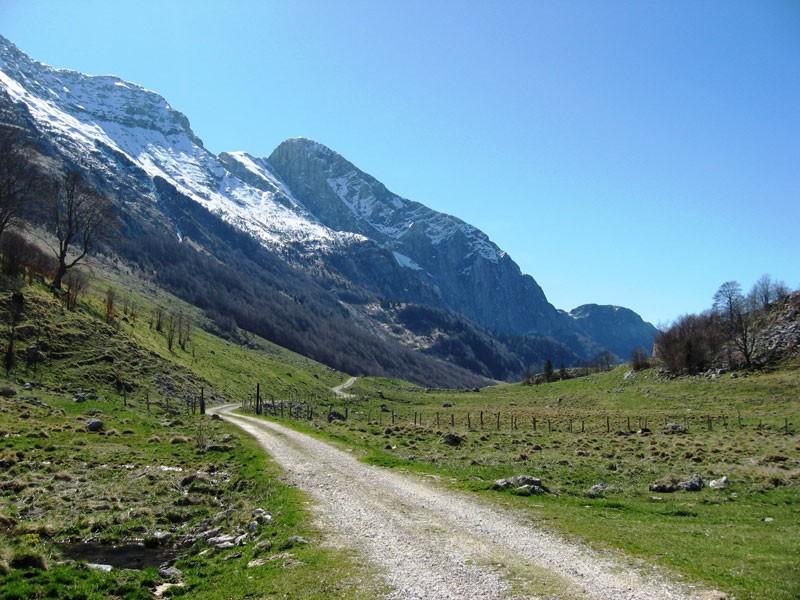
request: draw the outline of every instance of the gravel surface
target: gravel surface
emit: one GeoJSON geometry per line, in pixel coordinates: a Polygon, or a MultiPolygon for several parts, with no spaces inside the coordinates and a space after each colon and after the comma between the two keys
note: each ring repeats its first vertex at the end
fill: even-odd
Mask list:
{"type": "Polygon", "coordinates": [[[594,598],[635,600],[701,598],[715,597],[714,592],[701,591],[669,580],[655,568],[614,557],[604,556],[582,545],[567,542],[556,535],[540,530],[535,524],[521,515],[413,476],[363,464],[348,452],[276,423],[233,413],[235,404],[213,410],[255,437],[287,473],[289,480],[313,497],[322,529],[337,542],[362,553],[391,587],[390,599],[594,598]]]}
{"type": "Polygon", "coordinates": [[[350,398],[354,395],[343,391],[350,388],[354,385],[357,380],[357,377],[350,377],[347,381],[339,385],[332,387],[331,390],[337,397],[342,398],[350,398]]]}

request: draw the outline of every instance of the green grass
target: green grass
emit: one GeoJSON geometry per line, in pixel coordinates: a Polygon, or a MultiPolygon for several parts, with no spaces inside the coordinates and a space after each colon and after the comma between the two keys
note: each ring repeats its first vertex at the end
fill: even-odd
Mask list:
{"type": "MultiPolygon", "coordinates": [[[[105,323],[105,291],[110,285],[103,280],[95,280],[76,311],[67,311],[44,286],[26,286],[23,290],[26,308],[22,322],[18,327],[16,377],[65,391],[93,390],[107,397],[121,398],[124,394],[133,402],[142,402],[148,393],[153,400],[166,400],[180,405],[188,396],[197,396],[203,386],[207,396],[237,402],[254,394],[257,384],[261,385],[262,397],[284,399],[305,397],[326,398],[331,397],[330,388],[345,376],[332,369],[255,336],[243,336],[242,344],[225,340],[203,329],[208,323],[198,310],[160,292],[147,297],[123,287],[116,287],[116,318],[112,326],[105,323]],[[155,306],[167,307],[188,316],[194,324],[190,341],[183,349],[176,343],[170,352],[165,333],[156,331],[152,318],[155,306]],[[24,357],[27,348],[42,345],[47,360],[35,368],[26,368],[24,357]],[[136,316],[123,313],[123,300],[127,296],[136,306],[136,316]]],[[[5,331],[0,336],[5,344],[5,331]]]]}
{"type": "Polygon", "coordinates": [[[800,393],[799,361],[791,361],[774,370],[735,377],[663,379],[653,369],[626,380],[624,369],[542,386],[501,385],[475,392],[429,391],[401,382],[369,378],[359,380],[353,390],[357,397],[346,401],[350,418],[346,423],[292,421],[293,426],[353,449],[368,463],[412,472],[438,475],[443,482],[531,515],[537,523],[572,538],[586,541],[597,547],[659,564],[688,580],[724,590],[740,598],[789,600],[800,596],[800,393]],[[521,497],[491,489],[495,479],[517,474],[539,475],[553,493],[541,496],[521,497]],[[669,493],[650,492],[649,484],[664,479],[686,480],[696,472],[707,482],[727,474],[731,481],[727,489],[669,493]],[[456,449],[441,443],[442,434],[452,429],[464,436],[466,440],[456,449]],[[662,432],[665,421],[689,424],[689,433],[669,435],[662,432]],[[601,498],[589,498],[588,487],[601,482],[614,487],[601,498]],[[646,418],[650,432],[636,433],[646,418]],[[484,411],[484,428],[479,425],[479,412],[484,411]],[[501,416],[500,430],[495,429],[497,413],[501,416]],[[714,417],[709,432],[707,416],[714,417]],[[790,434],[783,432],[788,418],[790,434]]]}
{"type": "Polygon", "coordinates": [[[328,546],[311,523],[305,495],[280,481],[281,471],[251,438],[221,420],[189,414],[183,400],[205,389],[206,399],[237,400],[260,381],[265,396],[320,395],[344,375],[254,337],[244,345],[228,342],[196,327],[187,349],[168,350],[164,336],[149,326],[148,312],[155,303],[179,306],[201,323],[202,315],[163,296],[135,296],[140,311],[136,320],[121,313],[121,300],[116,324],[106,325],[102,308],[103,280],[98,282],[76,311],[66,311],[43,286],[24,286],[25,310],[16,340],[18,364],[10,380],[0,378],[0,388],[11,387],[17,395],[0,398],[0,598],[148,598],[161,579],[156,568],[95,571],[65,558],[62,544],[89,540],[101,548],[152,540],[156,531],[168,531],[172,537],[165,547],[179,550],[176,566],[183,571],[184,586],[170,588],[165,594],[192,598],[271,597],[302,598],[367,598],[378,593],[371,571],[349,552],[328,546]],[[225,533],[247,531],[256,507],[270,511],[274,521],[251,533],[246,544],[223,551],[213,551],[203,539],[183,544],[183,538],[217,526],[225,533]],[[42,350],[46,360],[34,368],[26,366],[24,356],[33,345],[42,350]],[[46,570],[14,564],[24,554],[46,562],[46,570]],[[86,420],[99,417],[105,423],[102,433],[87,432],[86,420]],[[76,403],[72,396],[80,390],[94,392],[92,399],[76,403]],[[199,471],[207,474],[200,483],[184,482],[186,476],[199,471]],[[308,543],[292,542],[293,535],[305,538],[308,543]],[[248,568],[248,562],[258,559],[264,563],[248,568]],[[149,412],[144,398],[147,392],[151,400],[149,412]]]}
{"type": "Polygon", "coordinates": [[[17,345],[19,364],[13,376],[18,398],[0,400],[0,456],[19,456],[2,469],[0,513],[17,521],[0,532],[0,559],[8,563],[18,552],[31,551],[48,559],[49,570],[13,569],[3,576],[0,597],[44,597],[57,587],[79,597],[131,597],[160,580],[155,570],[98,572],[60,563],[57,542],[90,537],[106,544],[140,538],[157,528],[194,527],[222,511],[210,497],[191,507],[177,505],[181,477],[172,472],[142,472],[143,465],[179,465],[187,471],[219,469],[231,475],[214,497],[241,519],[225,526],[240,527],[258,505],[276,514],[275,525],[258,539],[271,541],[271,548],[257,558],[252,545],[217,554],[198,546],[178,563],[188,584],[169,593],[195,598],[221,598],[246,595],[300,597],[358,597],[377,593],[370,572],[350,554],[321,546],[319,534],[309,527],[303,495],[279,482],[279,472],[251,440],[222,422],[186,415],[184,401],[204,388],[207,398],[238,402],[249,397],[260,382],[263,398],[314,404],[316,421],[291,421],[295,427],[356,450],[365,461],[390,468],[437,475],[445,483],[530,515],[545,527],[604,549],[657,563],[682,576],[745,598],[781,600],[800,597],[800,436],[800,359],[774,369],[738,377],[664,379],[653,369],[626,379],[624,369],[541,386],[506,384],[475,391],[427,390],[400,380],[361,378],[349,391],[353,398],[332,400],[328,389],[348,377],[255,337],[228,342],[196,326],[189,346],[168,351],[165,337],[149,325],[154,305],[182,310],[201,326],[205,319],[197,310],[137,280],[125,278],[114,284],[119,291],[117,324],[104,324],[103,294],[109,283],[98,279],[78,311],[65,311],[44,287],[25,287],[26,311],[17,345]],[[697,472],[707,481],[726,474],[732,481],[727,489],[657,494],[647,488],[654,480],[687,478],[697,472]],[[553,494],[523,498],[491,489],[494,479],[521,473],[540,476],[553,494]],[[83,424],[91,410],[101,411],[110,435],[86,434],[83,424]],[[26,368],[22,357],[32,345],[41,343],[47,360],[35,369],[26,368]],[[327,424],[324,410],[332,403],[351,417],[346,423],[327,424]],[[466,437],[458,448],[441,444],[441,435],[452,429],[466,437]],[[603,498],[589,498],[586,489],[599,482],[614,486],[603,498]],[[120,314],[125,293],[135,298],[139,316],[120,314]],[[664,422],[687,423],[688,434],[665,435],[664,422]],[[94,390],[100,399],[74,404],[73,393],[94,390]],[[203,453],[196,441],[204,437],[222,449],[203,453]],[[310,538],[311,544],[288,547],[291,534],[310,538]],[[249,560],[274,557],[258,568],[246,568],[249,560]],[[27,396],[44,401],[50,408],[19,398],[27,396]],[[148,392],[153,405],[148,415],[143,399],[148,392]],[[22,380],[41,386],[23,392],[22,380]],[[653,432],[629,433],[635,431],[645,425],[653,432]]]}
{"type": "Polygon", "coordinates": [[[0,515],[14,520],[0,537],[0,550],[7,563],[22,552],[35,552],[52,566],[49,570],[13,569],[0,579],[0,598],[46,598],[53,588],[65,591],[57,597],[150,597],[140,591],[160,581],[156,569],[115,570],[108,574],[88,570],[76,564],[60,564],[59,543],[89,539],[104,546],[140,540],[159,530],[171,532],[175,538],[203,527],[205,519],[220,524],[225,532],[245,529],[255,507],[271,512],[275,522],[262,528],[248,545],[222,552],[207,552],[203,540],[181,550],[186,553],[176,564],[184,572],[186,587],[171,590],[172,594],[196,598],[244,597],[248,592],[314,598],[361,598],[359,589],[370,590],[369,572],[349,554],[322,546],[320,535],[310,526],[303,493],[280,482],[280,471],[252,439],[226,423],[206,417],[172,416],[155,410],[151,414],[107,400],[76,403],[60,394],[35,392],[36,402],[24,392],[11,399],[0,398],[3,428],[14,433],[0,438],[0,453],[4,466],[2,481],[15,483],[0,489],[0,515]],[[218,473],[211,490],[194,491],[180,481],[195,471],[218,473]],[[85,422],[92,414],[105,422],[105,435],[86,431],[85,422]],[[247,569],[247,562],[255,558],[268,559],[263,566],[247,569]],[[292,544],[290,538],[298,534],[308,540],[309,544],[292,544]],[[255,544],[268,541],[270,548],[258,553],[255,544]],[[187,506],[181,502],[187,491],[195,500],[187,506]],[[161,466],[182,468],[180,472],[162,471],[161,466]],[[204,450],[197,446],[203,440],[213,449],[204,450]]]}

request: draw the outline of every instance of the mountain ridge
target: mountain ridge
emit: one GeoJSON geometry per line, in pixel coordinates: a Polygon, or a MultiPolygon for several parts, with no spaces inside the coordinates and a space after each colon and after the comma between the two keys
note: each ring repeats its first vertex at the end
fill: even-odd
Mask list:
{"type": "MultiPolygon", "coordinates": [[[[546,338],[565,348],[565,355],[583,358],[605,346],[593,338],[608,336],[605,312],[596,310],[580,319],[549,304],[542,288],[483,232],[460,219],[399,196],[328,147],[307,138],[291,138],[278,145],[268,158],[259,158],[242,151],[211,154],[192,130],[187,118],[156,93],[112,76],[87,76],[75,71],[54,69],[33,60],[0,35],[0,90],[10,108],[23,108],[41,146],[71,164],[93,169],[99,183],[123,198],[120,209],[136,212],[137,218],[157,220],[156,226],[183,243],[183,234],[174,214],[163,213],[174,192],[202,206],[216,217],[257,240],[268,252],[259,254],[259,261],[282,260],[333,298],[372,335],[382,336],[383,325],[366,323],[376,318],[374,307],[384,300],[415,304],[456,313],[468,329],[471,322],[488,332],[546,338]]],[[[637,345],[649,346],[656,330],[630,310],[623,315],[637,323],[637,345]]],[[[629,349],[619,345],[613,353],[622,358],[629,349]]],[[[152,223],[142,223],[136,231],[153,231],[152,223]]],[[[519,362],[531,362],[534,357],[526,356],[519,362]]]]}

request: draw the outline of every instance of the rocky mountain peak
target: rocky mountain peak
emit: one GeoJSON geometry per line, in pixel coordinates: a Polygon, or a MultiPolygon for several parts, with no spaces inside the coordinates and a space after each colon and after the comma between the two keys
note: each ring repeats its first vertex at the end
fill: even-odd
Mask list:
{"type": "MultiPolygon", "coordinates": [[[[368,301],[415,302],[465,318],[492,334],[548,337],[547,348],[564,343],[574,355],[585,355],[601,344],[623,358],[634,346],[647,344],[653,328],[628,309],[587,305],[567,314],[552,307],[540,286],[480,230],[462,220],[396,194],[329,147],[307,138],[287,138],[265,159],[240,150],[212,155],[191,130],[188,120],[154,92],[112,76],[93,76],[53,68],[32,60],[4,38],[0,37],[0,109],[13,107],[49,149],[67,163],[84,165],[88,157],[108,188],[126,194],[131,204],[149,201],[155,207],[166,195],[200,205],[217,218],[248,234],[310,278],[322,278],[323,289],[340,286],[335,306],[362,318],[371,335],[384,335],[373,313],[359,309],[368,301]]],[[[177,224],[171,235],[184,242],[177,224]]]]}

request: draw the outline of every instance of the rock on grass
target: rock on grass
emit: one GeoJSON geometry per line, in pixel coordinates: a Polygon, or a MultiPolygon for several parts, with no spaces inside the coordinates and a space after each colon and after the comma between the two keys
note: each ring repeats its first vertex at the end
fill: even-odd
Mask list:
{"type": "Polygon", "coordinates": [[[501,479],[494,482],[494,489],[499,490],[505,490],[512,489],[516,494],[523,495],[543,494],[549,492],[548,488],[542,484],[541,479],[532,476],[524,475],[520,475],[509,478],[501,479]]]}

